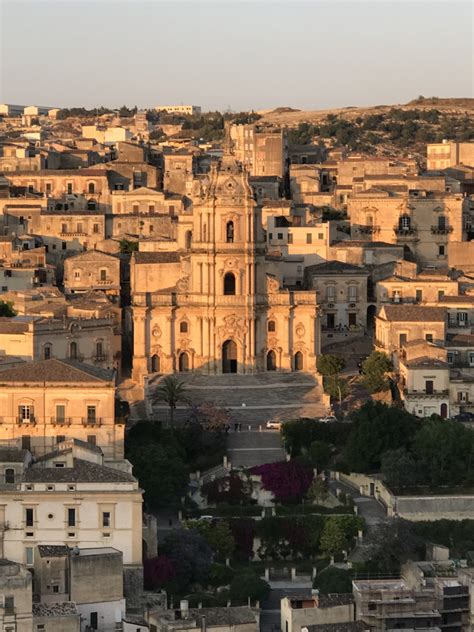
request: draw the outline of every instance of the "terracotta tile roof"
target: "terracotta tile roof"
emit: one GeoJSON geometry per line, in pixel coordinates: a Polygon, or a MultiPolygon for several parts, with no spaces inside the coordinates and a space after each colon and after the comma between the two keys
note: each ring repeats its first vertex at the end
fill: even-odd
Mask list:
{"type": "Polygon", "coordinates": [[[25,333],[28,329],[29,323],[24,321],[23,322],[18,320],[14,317],[12,318],[4,317],[0,317],[0,334],[18,334],[25,333]]]}
{"type": "Polygon", "coordinates": [[[136,480],[133,475],[123,471],[75,458],[74,461],[74,467],[47,467],[41,466],[35,467],[34,465],[24,472],[23,480],[28,483],[35,482],[95,482],[99,483],[114,482],[133,482],[136,480]]]}
{"type": "Polygon", "coordinates": [[[140,264],[167,263],[180,263],[180,257],[178,253],[174,252],[159,251],[157,252],[135,252],[133,256],[135,263],[140,264]]]}
{"type": "MultiPolygon", "coordinates": [[[[33,617],[57,617],[78,615],[76,604],[73,602],[60,602],[56,603],[33,603],[33,617]]],[[[60,627],[61,624],[54,624],[60,627]]]]}
{"type": "Polygon", "coordinates": [[[397,322],[438,322],[445,321],[446,317],[446,309],[443,307],[435,307],[404,305],[388,305],[381,308],[385,313],[387,320],[397,322]]]}
{"type": "Polygon", "coordinates": [[[0,448],[0,462],[6,463],[7,462],[23,462],[29,451],[21,449],[13,448],[0,448]]]}
{"type": "Polygon", "coordinates": [[[68,555],[69,551],[69,547],[65,545],[38,545],[38,550],[41,557],[60,557],[68,555]]]}
{"type": "Polygon", "coordinates": [[[326,262],[305,267],[306,272],[320,274],[325,275],[323,274],[343,273],[368,275],[368,271],[361,267],[336,260],[326,261],[326,262]]]}
{"type": "Polygon", "coordinates": [[[449,365],[444,361],[436,358],[432,358],[428,356],[422,356],[412,360],[406,361],[402,360],[403,364],[409,368],[448,368],[449,365]]]}
{"type": "Polygon", "coordinates": [[[440,302],[443,303],[457,303],[470,304],[474,305],[474,296],[465,295],[455,296],[446,295],[442,297],[441,296],[440,302]]]}
{"type": "Polygon", "coordinates": [[[17,367],[0,371],[0,384],[9,384],[17,382],[28,383],[68,383],[72,385],[79,383],[94,384],[112,382],[114,379],[114,371],[100,368],[90,365],[84,364],[70,360],[64,360],[51,359],[40,361],[28,362],[17,367]]]}

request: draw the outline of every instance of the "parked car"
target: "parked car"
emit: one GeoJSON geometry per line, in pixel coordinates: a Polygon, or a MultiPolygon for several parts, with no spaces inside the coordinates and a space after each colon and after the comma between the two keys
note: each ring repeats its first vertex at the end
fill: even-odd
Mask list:
{"type": "Polygon", "coordinates": [[[276,430],[280,430],[282,425],[280,421],[270,420],[266,422],[266,428],[269,429],[276,430]]]}
{"type": "Polygon", "coordinates": [[[337,420],[336,416],[331,414],[321,418],[320,417],[318,421],[324,423],[329,423],[336,422],[337,420]]]}
{"type": "Polygon", "coordinates": [[[474,422],[474,414],[469,412],[462,412],[452,418],[453,420],[461,422],[474,422]]]}

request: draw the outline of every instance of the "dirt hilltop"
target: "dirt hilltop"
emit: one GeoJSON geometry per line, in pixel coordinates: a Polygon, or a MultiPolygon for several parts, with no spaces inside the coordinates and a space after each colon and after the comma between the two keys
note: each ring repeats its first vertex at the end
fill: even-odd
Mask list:
{"type": "Polygon", "coordinates": [[[316,124],[325,119],[330,113],[351,120],[373,114],[382,114],[387,113],[393,108],[408,110],[425,110],[436,109],[445,114],[474,116],[474,98],[426,98],[421,100],[417,99],[405,104],[382,105],[363,107],[351,107],[316,110],[300,110],[288,107],[278,107],[272,110],[264,110],[257,112],[262,116],[261,123],[265,123],[282,126],[294,127],[303,122],[316,124]]]}

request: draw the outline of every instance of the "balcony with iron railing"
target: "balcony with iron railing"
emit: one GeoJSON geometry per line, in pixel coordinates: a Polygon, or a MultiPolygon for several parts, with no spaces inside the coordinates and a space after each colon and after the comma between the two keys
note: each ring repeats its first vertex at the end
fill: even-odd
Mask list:
{"type": "Polygon", "coordinates": [[[447,327],[450,328],[456,328],[465,329],[471,326],[471,323],[469,319],[460,321],[456,319],[457,320],[448,319],[447,323],[447,327]]]}
{"type": "Polygon", "coordinates": [[[416,228],[412,227],[401,227],[396,224],[393,229],[398,239],[403,240],[414,240],[418,239],[418,232],[416,228]]]}
{"type": "Polygon", "coordinates": [[[428,392],[425,390],[409,390],[405,388],[403,391],[404,397],[407,399],[445,399],[449,398],[449,390],[440,390],[442,391],[433,390],[432,392],[428,392]]]}
{"type": "Polygon", "coordinates": [[[51,425],[56,426],[56,425],[63,426],[69,426],[73,423],[73,419],[70,417],[51,417],[50,420],[51,425]]]}
{"type": "Polygon", "coordinates": [[[431,228],[431,232],[432,234],[441,235],[446,235],[454,231],[452,226],[446,226],[432,225],[431,228]]]}
{"type": "Polygon", "coordinates": [[[358,227],[358,231],[362,234],[366,234],[370,235],[375,234],[380,232],[380,226],[362,225],[358,227]]]}
{"type": "Polygon", "coordinates": [[[92,417],[85,417],[87,418],[82,418],[82,425],[85,427],[100,427],[102,424],[102,418],[100,417],[90,418],[92,417]]]}
{"type": "Polygon", "coordinates": [[[21,416],[19,416],[15,419],[17,419],[17,424],[20,425],[28,425],[32,426],[36,425],[36,419],[34,415],[32,415],[28,418],[25,418],[21,416]]]}

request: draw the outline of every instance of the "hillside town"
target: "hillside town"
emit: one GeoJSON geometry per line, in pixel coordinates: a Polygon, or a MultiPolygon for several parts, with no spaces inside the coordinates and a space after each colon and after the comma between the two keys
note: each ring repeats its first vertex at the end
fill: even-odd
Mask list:
{"type": "Polygon", "coordinates": [[[254,112],[207,112],[199,105],[159,105],[148,109],[66,108],[0,104],[0,631],[11,632],[258,632],[381,632],[386,630],[470,632],[474,625],[474,100],[421,98],[405,105],[341,110],[316,117],[291,108],[254,112]]]}

